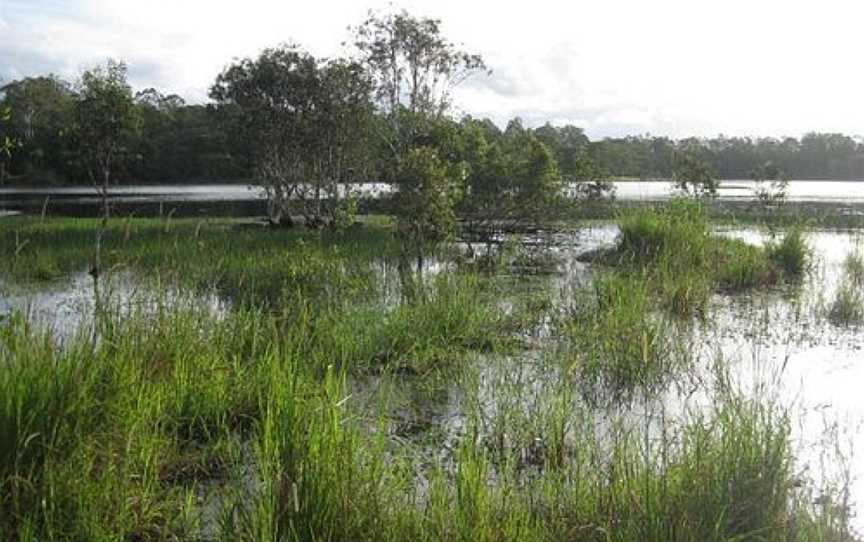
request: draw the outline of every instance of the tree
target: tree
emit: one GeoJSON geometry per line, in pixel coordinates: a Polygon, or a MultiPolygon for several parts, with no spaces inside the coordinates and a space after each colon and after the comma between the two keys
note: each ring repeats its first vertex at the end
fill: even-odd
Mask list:
{"type": "Polygon", "coordinates": [[[580,199],[595,202],[614,199],[615,193],[615,187],[612,183],[608,171],[598,166],[588,155],[581,155],[575,165],[573,174],[565,178],[568,182],[573,184],[575,196],[580,199]]]}
{"type": "Polygon", "coordinates": [[[445,114],[450,106],[450,93],[453,88],[478,71],[486,68],[481,56],[462,51],[441,35],[441,20],[429,18],[416,18],[404,11],[393,14],[377,14],[370,11],[368,19],[355,29],[355,44],[376,82],[376,96],[385,112],[393,112],[400,108],[406,108],[412,113],[433,117],[439,117],[445,114]]]}
{"type": "Polygon", "coordinates": [[[139,126],[139,113],[134,100],[131,87],[127,84],[127,67],[125,63],[109,60],[105,65],[83,72],[78,85],[78,92],[75,103],[75,132],[78,149],[93,182],[99,189],[103,200],[103,221],[107,221],[110,214],[108,202],[108,190],[118,167],[129,159],[128,153],[139,126]]]}
{"type": "Polygon", "coordinates": [[[788,186],[788,180],[785,174],[777,166],[770,162],[766,162],[750,174],[754,182],[754,194],[759,202],[766,207],[773,207],[782,205],[786,201],[788,186]]]}
{"type": "Polygon", "coordinates": [[[467,230],[481,241],[489,245],[501,238],[501,234],[553,221],[562,207],[563,180],[556,160],[551,150],[529,130],[524,129],[519,120],[511,121],[500,140],[491,144],[486,141],[483,131],[475,124],[469,123],[463,127],[463,136],[467,140],[465,160],[469,168],[465,184],[465,196],[459,209],[467,230]]]}
{"type": "Polygon", "coordinates": [[[307,225],[334,224],[341,210],[347,183],[361,178],[369,158],[365,146],[372,111],[371,84],[360,64],[344,60],[320,60],[292,45],[265,50],[257,59],[244,59],[232,65],[219,75],[210,92],[227,122],[253,142],[255,169],[258,178],[267,191],[272,224],[292,225],[291,211],[296,210],[303,215],[307,225]]]}
{"type": "Polygon", "coordinates": [[[703,159],[699,157],[692,147],[682,152],[679,152],[675,157],[673,173],[673,183],[676,188],[686,194],[698,198],[712,197],[716,195],[718,180],[712,169],[703,159]]]}
{"type": "Polygon", "coordinates": [[[0,108],[0,185],[4,181],[6,169],[6,162],[12,155],[12,150],[17,144],[16,140],[3,129],[7,127],[11,115],[8,108],[0,108]]]}
{"type": "Polygon", "coordinates": [[[562,176],[569,177],[583,175],[587,160],[587,150],[590,142],[582,129],[572,125],[556,127],[548,123],[534,130],[534,135],[552,151],[558,163],[562,176]]]}
{"type": "Polygon", "coordinates": [[[93,182],[101,193],[103,210],[101,224],[96,236],[95,259],[91,270],[96,286],[101,272],[101,244],[110,214],[108,190],[118,166],[128,160],[128,151],[138,127],[139,116],[131,88],[127,82],[127,68],[125,63],[109,60],[105,65],[84,72],[80,78],[75,104],[75,132],[78,150],[93,182]]]}
{"type": "Polygon", "coordinates": [[[445,116],[451,107],[451,91],[471,76],[486,69],[481,56],[463,51],[441,35],[441,20],[430,18],[417,18],[404,11],[386,14],[370,12],[366,20],[354,29],[354,44],[361,60],[373,79],[377,104],[386,120],[387,129],[378,134],[385,140],[392,162],[391,169],[396,172],[400,159],[413,148],[426,145],[426,139],[435,121],[445,116]]]}
{"type": "Polygon", "coordinates": [[[389,160],[384,162],[385,172],[393,172],[388,178],[395,183],[397,189],[393,200],[403,241],[417,250],[419,264],[422,260],[423,247],[441,241],[454,228],[456,196],[465,177],[466,169],[459,156],[458,146],[453,144],[457,130],[447,117],[451,104],[451,90],[471,76],[485,69],[482,57],[461,50],[441,34],[441,21],[430,18],[417,18],[402,10],[397,13],[383,14],[371,12],[363,23],[354,29],[354,42],[361,61],[372,77],[378,107],[385,121],[379,134],[388,149],[389,160]]]}
{"type": "Polygon", "coordinates": [[[9,130],[20,143],[20,148],[12,165],[20,173],[35,174],[42,178],[50,178],[58,174],[68,174],[74,170],[69,163],[69,127],[72,123],[73,94],[69,84],[53,75],[44,77],[32,77],[14,81],[2,87],[3,98],[2,102],[9,112],[9,130]]]}
{"type": "Polygon", "coordinates": [[[454,184],[446,163],[440,159],[436,150],[429,147],[419,147],[408,152],[401,163],[398,175],[400,181],[399,188],[394,197],[395,209],[398,230],[405,240],[409,241],[416,251],[418,270],[422,269],[424,246],[442,241],[451,235],[455,224],[454,205],[460,195],[458,189],[454,184]]]}

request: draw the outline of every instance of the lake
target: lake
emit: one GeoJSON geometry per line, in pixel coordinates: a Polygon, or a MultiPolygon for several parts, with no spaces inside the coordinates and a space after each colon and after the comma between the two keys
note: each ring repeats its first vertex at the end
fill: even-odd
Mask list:
{"type": "MultiPolygon", "coordinates": [[[[265,212],[266,195],[262,187],[254,185],[219,183],[189,185],[170,184],[158,185],[119,185],[110,190],[112,202],[123,212],[142,214],[170,213],[173,208],[180,214],[204,214],[259,215],[265,212]]],[[[100,195],[94,187],[0,187],[0,216],[11,211],[30,213],[41,212],[44,206],[49,214],[76,214],[77,210],[93,212],[100,204],[100,195]]],[[[794,180],[789,182],[787,201],[799,204],[838,204],[840,212],[849,212],[864,203],[864,181],[794,180]]],[[[676,194],[672,183],[667,181],[623,181],[614,183],[616,198],[622,201],[656,201],[668,199],[676,194]]],[[[755,199],[753,180],[721,180],[717,197],[720,202],[745,203],[755,199]]],[[[355,186],[358,197],[372,197],[389,192],[389,186],[381,183],[370,183],[355,186]]]]}

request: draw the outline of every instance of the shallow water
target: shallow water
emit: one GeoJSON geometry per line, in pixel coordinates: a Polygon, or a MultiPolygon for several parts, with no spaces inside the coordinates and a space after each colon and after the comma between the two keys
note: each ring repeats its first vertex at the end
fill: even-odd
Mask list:
{"type": "MultiPolygon", "coordinates": [[[[21,286],[6,284],[0,281],[0,317],[7,316],[15,312],[21,312],[32,322],[42,329],[49,332],[61,343],[92,324],[96,309],[93,278],[86,272],[82,271],[67,278],[37,286],[21,286]]],[[[230,304],[213,293],[189,292],[172,285],[160,285],[130,271],[117,271],[103,278],[100,287],[100,296],[103,308],[108,308],[122,317],[137,314],[149,314],[163,308],[181,305],[203,308],[214,317],[219,317],[229,310],[230,304]]]]}
{"type": "MultiPolygon", "coordinates": [[[[815,477],[817,484],[841,481],[850,486],[853,502],[864,503],[864,461],[856,459],[864,449],[864,401],[859,390],[864,379],[864,329],[835,325],[825,316],[843,276],[843,262],[849,252],[861,249],[861,231],[815,230],[805,236],[814,253],[813,267],[802,284],[760,292],[712,296],[708,318],[689,327],[689,340],[698,363],[694,374],[684,375],[659,395],[596,414],[597,433],[605,431],[612,420],[628,419],[636,427],[652,427],[669,418],[682,417],[709,404],[713,365],[721,359],[736,387],[762,399],[769,395],[794,413],[792,433],[797,446],[796,467],[802,477],[815,477]],[[839,445],[839,449],[826,448],[826,439],[839,445]]],[[[467,382],[433,381],[406,375],[358,378],[352,382],[352,400],[359,412],[375,413],[386,396],[391,420],[389,432],[394,441],[411,446],[421,458],[450,460],[468,424],[466,412],[477,409],[485,435],[494,438],[499,417],[548,411],[549,393],[568,378],[543,356],[552,346],[551,326],[547,322],[539,324],[528,350],[514,358],[481,357],[473,362],[467,382]]],[[[546,248],[554,257],[554,273],[531,275],[525,266],[510,267],[505,273],[528,276],[509,292],[514,297],[527,291],[544,291],[560,309],[589,283],[597,269],[576,259],[581,253],[613,245],[619,231],[613,224],[597,224],[569,234],[558,234],[546,248]]],[[[84,271],[65,281],[26,291],[0,284],[0,315],[23,309],[33,321],[52,329],[59,338],[68,337],[92,318],[94,308],[92,279],[84,271]]],[[[107,289],[114,304],[130,311],[162,306],[192,294],[173,288],[160,288],[130,272],[115,274],[107,289]]],[[[399,269],[392,261],[375,262],[381,284],[382,305],[385,309],[401,302],[399,269]]],[[[772,236],[766,229],[721,227],[717,233],[756,244],[768,243],[772,236]]],[[[193,294],[216,315],[231,309],[216,295],[193,294]]],[[[449,264],[432,259],[426,261],[423,274],[432,276],[448,269],[449,264]]],[[[855,519],[856,528],[864,532],[864,517],[855,519]]],[[[514,300],[503,300],[503,311],[514,300]]]]}
{"type": "MultiPolygon", "coordinates": [[[[189,202],[245,202],[266,200],[264,188],[260,185],[236,183],[210,183],[206,184],[117,185],[110,188],[109,193],[112,200],[130,203],[189,202]]],[[[787,190],[787,201],[805,203],[825,202],[848,204],[864,204],[864,181],[812,180],[791,180],[787,190]]],[[[100,201],[99,191],[91,186],[47,187],[0,187],[0,209],[25,202],[32,205],[42,205],[46,199],[74,203],[88,204],[100,201]]],[[[618,181],[613,183],[617,199],[628,201],[668,199],[678,193],[671,181],[618,181]]],[[[720,181],[717,197],[722,200],[755,200],[753,180],[727,179],[720,181]]],[[[342,191],[350,190],[354,195],[362,197],[374,197],[391,192],[391,187],[383,183],[361,183],[347,188],[343,187],[342,191]]]]}
{"type": "MultiPolygon", "coordinates": [[[[801,285],[780,287],[767,291],[713,296],[706,321],[695,323],[684,331],[694,363],[692,372],[680,376],[658,395],[639,398],[629,403],[597,406],[592,419],[598,436],[610,431],[615,424],[626,423],[653,433],[670,420],[682,420],[711,406],[719,362],[734,388],[761,400],[770,400],[792,413],[792,435],[796,448],[796,473],[802,478],[813,480],[817,488],[849,485],[852,503],[864,503],[864,461],[854,459],[864,448],[864,401],[859,388],[864,380],[864,329],[834,325],[827,317],[827,311],[843,276],[843,262],[849,252],[860,249],[860,232],[816,230],[805,236],[814,253],[813,267],[801,285]]],[[[555,348],[549,322],[539,324],[530,350],[515,358],[480,357],[474,364],[468,383],[430,383],[404,375],[387,379],[371,378],[355,381],[355,401],[374,412],[383,393],[391,400],[392,436],[395,440],[411,442],[427,456],[446,459],[469,425],[466,412],[478,412],[486,438],[496,438],[496,425],[501,416],[519,416],[547,412],[553,391],[568,379],[557,362],[543,358],[555,348]]],[[[559,307],[565,307],[579,290],[589,284],[597,269],[576,259],[579,254],[613,245],[618,234],[617,226],[599,224],[553,241],[549,250],[558,256],[557,274],[534,277],[559,307]]],[[[761,244],[771,240],[770,232],[753,228],[718,228],[719,234],[761,244]]],[[[855,527],[864,533],[864,517],[853,519],[855,527]]]]}
{"type": "MultiPolygon", "coordinates": [[[[855,203],[864,203],[864,181],[801,180],[793,180],[788,183],[787,200],[794,202],[827,202],[848,204],[855,203]]],[[[677,193],[672,182],[666,181],[629,181],[627,182],[614,182],[616,197],[625,200],[659,200],[668,199],[677,193]]],[[[723,179],[720,183],[716,196],[722,200],[756,200],[754,193],[757,184],[751,180],[723,179]]]]}

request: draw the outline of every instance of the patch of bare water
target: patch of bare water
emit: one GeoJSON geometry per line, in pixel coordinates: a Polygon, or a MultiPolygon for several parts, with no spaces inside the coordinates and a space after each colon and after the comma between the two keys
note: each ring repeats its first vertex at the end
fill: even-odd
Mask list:
{"type": "MultiPolygon", "coordinates": [[[[0,318],[19,312],[40,328],[49,332],[60,342],[70,339],[93,322],[97,307],[97,298],[93,278],[86,272],[82,271],[69,277],[38,286],[24,286],[0,283],[0,318]]],[[[225,314],[229,308],[228,303],[214,293],[193,293],[173,285],[161,285],[130,271],[117,271],[103,277],[99,289],[100,307],[107,307],[121,315],[149,313],[165,307],[193,303],[196,307],[205,309],[211,314],[218,317],[225,314]]]]}

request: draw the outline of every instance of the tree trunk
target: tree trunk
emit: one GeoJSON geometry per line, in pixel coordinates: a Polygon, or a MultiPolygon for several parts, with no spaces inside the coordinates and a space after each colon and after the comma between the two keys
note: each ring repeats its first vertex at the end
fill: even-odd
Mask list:
{"type": "Polygon", "coordinates": [[[110,209],[108,197],[108,190],[110,178],[110,170],[107,168],[103,168],[102,197],[103,208],[102,225],[103,229],[107,227],[107,223],[110,216],[110,209]]]}

